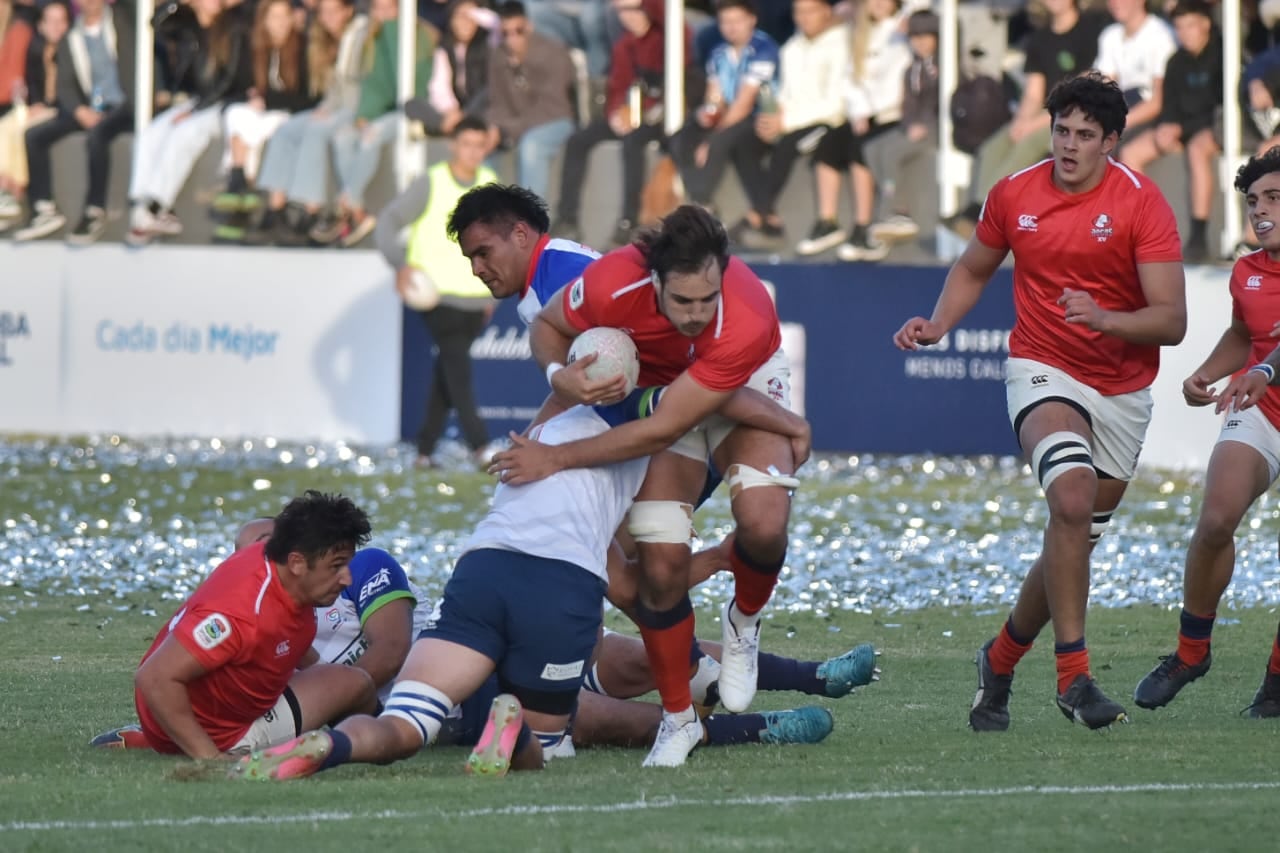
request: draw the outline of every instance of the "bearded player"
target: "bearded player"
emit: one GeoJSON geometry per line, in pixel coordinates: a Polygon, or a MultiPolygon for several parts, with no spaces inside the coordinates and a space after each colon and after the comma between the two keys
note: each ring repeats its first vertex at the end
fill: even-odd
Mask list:
{"type": "Polygon", "coordinates": [[[491,469],[509,483],[529,483],[563,470],[652,456],[647,477],[629,517],[629,531],[637,543],[642,574],[634,617],[640,628],[664,710],[663,722],[644,766],[681,766],[702,735],[689,690],[688,664],[695,623],[688,591],[692,508],[706,481],[708,458],[727,476],[737,533],[729,561],[735,576],[735,596],[722,610],[721,702],[730,711],[746,710],[756,690],[760,614],[772,593],[785,557],[792,474],[807,450],[798,451],[786,436],[736,424],[714,413],[737,388],[751,387],[784,406],[789,405],[789,371],[773,301],[763,285],[742,261],[730,258],[724,226],[702,208],[684,205],[629,246],[606,255],[546,304],[531,328],[531,347],[561,401],[593,404],[607,401],[612,389],[594,390],[563,364],[574,338],[592,326],[624,327],[635,341],[641,362],[640,385],[666,387],[662,405],[650,418],[626,423],[593,438],[551,446],[514,436],[515,447],[496,455],[491,469]]]}

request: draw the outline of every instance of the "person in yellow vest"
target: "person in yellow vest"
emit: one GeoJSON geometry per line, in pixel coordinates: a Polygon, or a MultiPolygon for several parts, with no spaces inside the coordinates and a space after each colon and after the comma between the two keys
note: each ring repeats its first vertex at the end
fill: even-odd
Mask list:
{"type": "Polygon", "coordinates": [[[488,126],[481,118],[463,117],[450,134],[450,159],[434,164],[402,192],[379,214],[375,231],[376,246],[396,272],[396,289],[408,307],[419,311],[435,343],[436,357],[425,419],[416,439],[420,464],[431,465],[436,444],[443,435],[450,410],[456,411],[464,438],[482,464],[489,433],[478,411],[473,394],[470,349],[491,315],[495,304],[486,286],[472,274],[471,265],[456,242],[447,237],[446,220],[462,195],[473,187],[498,181],[496,173],[486,165],[488,126]],[[401,235],[407,228],[409,238],[403,243],[401,235]]]}

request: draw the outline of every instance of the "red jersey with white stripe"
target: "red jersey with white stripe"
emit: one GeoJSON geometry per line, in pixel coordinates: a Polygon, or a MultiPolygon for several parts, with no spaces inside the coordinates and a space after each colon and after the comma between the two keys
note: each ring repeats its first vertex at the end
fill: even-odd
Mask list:
{"type": "MultiPolygon", "coordinates": [[[[1232,299],[1233,316],[1248,328],[1251,341],[1250,359],[1245,368],[1264,360],[1277,346],[1277,339],[1271,336],[1272,330],[1280,319],[1280,264],[1270,259],[1265,250],[1259,250],[1239,258],[1233,266],[1229,287],[1232,299]]],[[[1258,406],[1271,424],[1280,429],[1280,396],[1276,388],[1268,387],[1258,406]]]]}
{"type": "Polygon", "coordinates": [[[764,285],[744,263],[732,257],[723,273],[720,300],[714,318],[697,337],[685,337],[659,309],[658,294],[643,254],[633,245],[606,254],[586,268],[580,278],[564,291],[563,305],[566,318],[579,332],[595,327],[614,327],[626,331],[636,343],[640,361],[639,386],[666,386],[686,370],[701,387],[720,392],[738,389],[781,347],[781,333],[774,303],[764,285]]]}
{"type": "Polygon", "coordinates": [[[1000,180],[989,193],[975,235],[989,248],[1013,251],[1015,322],[1010,341],[1010,357],[1032,359],[1057,368],[1104,395],[1117,395],[1148,387],[1157,375],[1159,346],[1135,344],[1065,321],[1063,308],[1056,303],[1066,288],[1087,291],[1102,310],[1132,312],[1148,305],[1137,277],[1139,264],[1181,261],[1181,247],[1175,217],[1161,191],[1147,178],[1111,160],[1099,185],[1086,193],[1063,192],[1053,181],[1052,158],[1000,180]]]}
{"type": "MultiPolygon", "coordinates": [[[[209,575],[187,602],[160,632],[142,660],[146,661],[170,634],[207,670],[205,675],[187,685],[191,706],[200,725],[222,752],[234,747],[254,721],[275,705],[314,639],[317,627],[313,608],[296,603],[281,585],[275,566],[265,557],[263,542],[235,552],[209,575]]],[[[167,753],[181,753],[155,719],[140,694],[135,693],[135,703],[144,733],[153,749],[167,753]]]]}

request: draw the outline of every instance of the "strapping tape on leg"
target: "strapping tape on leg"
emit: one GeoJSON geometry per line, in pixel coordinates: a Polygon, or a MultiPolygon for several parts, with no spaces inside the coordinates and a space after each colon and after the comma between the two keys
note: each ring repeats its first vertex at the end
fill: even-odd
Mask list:
{"type": "Polygon", "coordinates": [[[1110,523],[1112,518],[1112,512],[1094,513],[1092,519],[1090,531],[1090,543],[1096,543],[1101,539],[1110,523]]]}
{"type": "Polygon", "coordinates": [[[1032,468],[1043,489],[1047,492],[1052,482],[1068,471],[1075,469],[1083,469],[1094,470],[1091,449],[1088,439],[1078,434],[1067,431],[1060,431],[1048,435],[1036,445],[1032,453],[1032,468]]]}
{"type": "Polygon", "coordinates": [[[442,692],[426,683],[406,680],[396,682],[386,703],[382,716],[400,718],[412,724],[421,736],[424,744],[432,744],[438,735],[444,719],[449,715],[452,706],[448,697],[442,692]]]}
{"type": "Polygon", "coordinates": [[[693,508],[691,504],[674,501],[637,501],[632,506],[629,514],[628,531],[637,542],[688,545],[694,534],[692,522],[693,508]]]}
{"type": "Polygon", "coordinates": [[[775,467],[771,465],[767,472],[742,464],[733,464],[728,467],[725,480],[729,484],[731,500],[737,498],[741,492],[752,488],[768,486],[775,486],[793,490],[799,487],[800,481],[793,476],[783,474],[775,467]]]}

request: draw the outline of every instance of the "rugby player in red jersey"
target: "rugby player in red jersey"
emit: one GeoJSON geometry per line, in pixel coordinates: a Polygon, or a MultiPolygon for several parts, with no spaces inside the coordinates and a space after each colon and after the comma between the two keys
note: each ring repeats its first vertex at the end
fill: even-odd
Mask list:
{"type": "Polygon", "coordinates": [[[1160,347],[1180,343],[1186,330],[1185,285],[1175,218],[1156,184],[1111,159],[1128,113],[1120,88],[1099,74],[1090,73],[1061,82],[1046,102],[1052,118],[1052,158],[1002,179],[989,193],[975,235],[949,273],[931,318],[912,317],[893,338],[904,351],[937,342],[973,308],[1001,262],[1013,252],[1015,320],[1006,377],[1009,415],[1020,444],[1045,493],[1049,513],[1042,552],[1027,575],[1006,626],[977,652],[978,689],[968,721],[976,731],[1002,731],[1009,727],[1008,705],[1014,668],[1045,624],[1053,623],[1057,669],[1057,705],[1068,719],[1097,729],[1126,719],[1125,709],[1102,693],[1091,675],[1085,637],[1091,548],[1102,534],[1134,473],[1153,405],[1149,387],[1157,374],[1160,347]]]}
{"type": "Polygon", "coordinates": [[[735,596],[722,610],[723,661],[719,685],[722,704],[733,712],[747,709],[756,689],[760,612],[769,600],[785,557],[793,471],[808,453],[808,436],[784,436],[733,423],[714,412],[737,388],[751,387],[785,406],[789,404],[789,372],[774,304],[764,285],[741,260],[730,258],[724,226],[702,208],[684,205],[629,246],[603,256],[548,302],[531,327],[532,353],[547,370],[554,391],[565,403],[607,403],[611,389],[590,391],[579,372],[560,369],[574,337],[589,328],[602,326],[626,329],[638,346],[641,386],[666,386],[662,403],[651,417],[623,424],[597,436],[552,447],[513,435],[514,447],[496,455],[491,469],[512,485],[537,480],[558,471],[653,455],[648,474],[629,516],[628,529],[637,542],[642,574],[635,612],[664,708],[664,719],[645,766],[679,766],[698,742],[702,733],[689,691],[689,653],[695,629],[688,589],[692,508],[704,485],[708,458],[727,476],[737,532],[730,559],[735,578],[735,596]]]}
{"type": "Polygon", "coordinates": [[[135,674],[135,702],[146,742],[158,752],[183,753],[194,759],[223,759],[283,741],[351,713],[372,712],[377,704],[373,679],[362,669],[335,664],[319,664],[298,672],[297,667],[311,647],[316,632],[315,607],[331,605],[351,581],[348,565],[356,548],[367,542],[372,528],[365,514],[347,498],[310,491],[290,502],[276,519],[274,531],[268,541],[237,551],[212,572],[158,634],[135,674]]]}
{"type": "MultiPolygon", "coordinates": [[[[1184,578],[1184,600],[1176,648],[1136,686],[1135,703],[1144,708],[1158,708],[1170,702],[1185,685],[1207,673],[1211,664],[1210,641],[1218,604],[1231,579],[1235,563],[1234,532],[1247,511],[1280,475],[1280,395],[1273,387],[1280,364],[1280,351],[1275,347],[1280,333],[1280,202],[1280,148],[1272,148],[1263,155],[1252,157],[1238,172],[1234,187],[1245,195],[1250,221],[1263,248],[1237,259],[1229,281],[1233,306],[1230,324],[1202,365],[1183,384],[1184,397],[1190,406],[1216,405],[1217,412],[1228,412],[1209,462],[1202,508],[1187,553],[1184,578]],[[1236,373],[1220,394],[1210,386],[1236,373]]],[[[1247,712],[1254,718],[1280,716],[1280,636],[1273,645],[1265,676],[1247,712]]]]}

